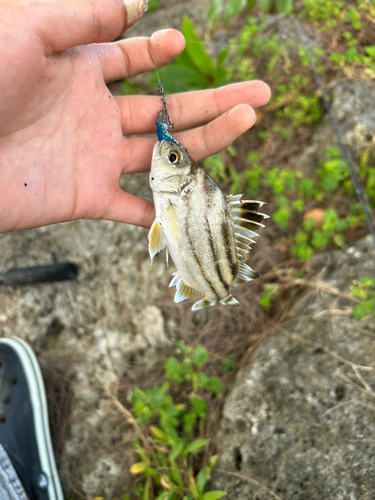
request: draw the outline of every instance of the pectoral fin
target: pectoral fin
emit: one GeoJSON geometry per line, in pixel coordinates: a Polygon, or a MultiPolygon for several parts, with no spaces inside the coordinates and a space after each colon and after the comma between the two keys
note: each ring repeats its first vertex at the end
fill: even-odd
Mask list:
{"type": "Polygon", "coordinates": [[[166,240],[160,223],[155,219],[155,220],[150,229],[148,237],[149,243],[149,253],[151,260],[151,264],[155,255],[166,247],[166,240]]]}

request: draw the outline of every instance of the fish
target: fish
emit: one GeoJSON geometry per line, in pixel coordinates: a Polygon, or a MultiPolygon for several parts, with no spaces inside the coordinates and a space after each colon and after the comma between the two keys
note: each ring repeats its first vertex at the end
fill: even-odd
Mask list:
{"type": "Polygon", "coordinates": [[[165,249],[167,262],[170,255],[177,269],[169,285],[177,287],[174,300],[177,303],[189,298],[200,298],[191,308],[195,311],[219,304],[236,307],[240,306],[239,302],[230,292],[234,287],[262,276],[244,262],[257,234],[257,230],[265,226],[262,221],[269,216],[259,211],[265,202],[250,200],[242,200],[243,194],[225,196],[216,184],[199,164],[191,158],[187,151],[169,131],[167,118],[164,111],[160,111],[155,122],[158,140],[154,146],[150,174],[150,184],[153,194],[156,216],[148,235],[149,253],[152,262],[156,254],[165,249]]]}

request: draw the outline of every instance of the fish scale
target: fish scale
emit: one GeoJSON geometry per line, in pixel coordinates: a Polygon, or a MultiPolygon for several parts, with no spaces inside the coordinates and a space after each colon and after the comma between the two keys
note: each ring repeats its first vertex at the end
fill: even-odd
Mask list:
{"type": "Polygon", "coordinates": [[[151,259],[164,248],[170,255],[177,269],[169,286],[176,286],[175,303],[190,298],[204,297],[194,304],[192,309],[197,310],[218,304],[234,306],[240,306],[239,302],[230,294],[231,288],[261,276],[243,262],[249,251],[259,228],[263,226],[262,221],[269,216],[259,212],[263,202],[252,200],[242,200],[242,195],[230,195],[225,197],[218,187],[201,166],[193,160],[185,149],[169,132],[167,118],[164,111],[160,111],[156,121],[158,140],[154,148],[150,176],[150,182],[154,198],[156,217],[149,233],[149,251],[151,259]]]}

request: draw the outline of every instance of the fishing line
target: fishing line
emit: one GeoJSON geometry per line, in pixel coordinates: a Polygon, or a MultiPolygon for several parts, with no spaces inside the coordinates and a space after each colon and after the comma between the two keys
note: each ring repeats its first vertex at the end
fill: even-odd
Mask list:
{"type": "Polygon", "coordinates": [[[313,61],[311,54],[305,42],[305,37],[306,35],[297,18],[293,18],[311,67],[318,87],[321,93],[323,101],[340,146],[341,152],[348,166],[349,171],[356,193],[361,205],[371,236],[372,235],[375,245],[375,228],[374,223],[366,202],[363,187],[355,169],[354,165],[351,159],[350,154],[343,140],[340,128],[329,102],[322,81],[313,61]]]}
{"type": "Polygon", "coordinates": [[[174,127],[174,123],[171,123],[168,106],[166,100],[166,98],[162,82],[161,82],[157,66],[156,65],[152,48],[150,45],[150,51],[151,55],[154,65],[158,80],[157,86],[159,90],[160,98],[163,103],[168,122],[168,124],[169,128],[173,129],[174,127]]]}

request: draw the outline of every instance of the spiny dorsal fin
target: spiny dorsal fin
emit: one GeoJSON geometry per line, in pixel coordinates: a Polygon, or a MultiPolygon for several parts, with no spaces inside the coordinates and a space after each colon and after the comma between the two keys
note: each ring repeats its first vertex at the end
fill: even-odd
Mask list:
{"type": "MultiPolygon", "coordinates": [[[[166,247],[166,242],[162,228],[160,223],[155,219],[151,227],[148,235],[149,245],[149,253],[151,260],[151,264],[155,255],[166,247]]],[[[167,264],[168,262],[168,256],[167,258],[167,264]]]]}
{"type": "Polygon", "coordinates": [[[235,232],[236,248],[237,257],[239,261],[243,261],[251,247],[250,244],[256,242],[252,239],[258,235],[257,230],[263,226],[262,221],[270,216],[259,212],[259,209],[266,203],[254,200],[241,200],[243,194],[238,195],[228,195],[226,199],[232,214],[235,232]]]}
{"type": "Polygon", "coordinates": [[[238,270],[237,274],[231,286],[231,288],[239,285],[248,281],[261,277],[261,274],[258,272],[256,272],[247,265],[248,264],[243,263],[239,263],[238,270]]]}

